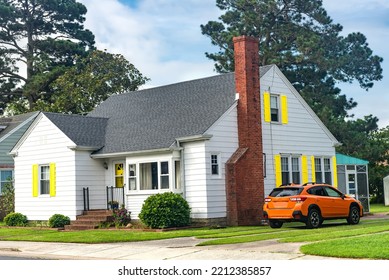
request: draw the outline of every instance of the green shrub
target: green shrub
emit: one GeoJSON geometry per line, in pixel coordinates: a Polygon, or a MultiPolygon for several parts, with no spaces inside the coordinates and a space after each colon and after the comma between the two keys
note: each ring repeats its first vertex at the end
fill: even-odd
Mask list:
{"type": "Polygon", "coordinates": [[[5,224],[8,226],[26,226],[28,223],[27,217],[24,215],[20,213],[9,213],[4,219],[5,224]]]}
{"type": "Polygon", "coordinates": [[[60,214],[54,214],[54,215],[50,217],[49,222],[49,227],[54,228],[61,228],[65,226],[70,224],[70,218],[67,216],[60,214]]]}
{"type": "Polygon", "coordinates": [[[139,215],[140,220],[147,226],[153,228],[164,228],[173,227],[186,226],[190,224],[190,208],[187,202],[181,195],[172,193],[171,191],[166,193],[156,194],[151,196],[146,199],[142,207],[141,211],[139,215]]]}

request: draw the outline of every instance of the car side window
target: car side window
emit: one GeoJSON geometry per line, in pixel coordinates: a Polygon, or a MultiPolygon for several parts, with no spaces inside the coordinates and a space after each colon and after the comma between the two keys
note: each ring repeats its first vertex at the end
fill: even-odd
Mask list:
{"type": "Polygon", "coordinates": [[[307,189],[307,192],[312,195],[322,196],[326,196],[326,195],[322,187],[323,186],[317,186],[312,188],[311,187],[308,191],[307,189]]]}
{"type": "Polygon", "coordinates": [[[325,188],[327,193],[329,197],[341,197],[341,194],[337,191],[331,188],[327,187],[325,188]]]}

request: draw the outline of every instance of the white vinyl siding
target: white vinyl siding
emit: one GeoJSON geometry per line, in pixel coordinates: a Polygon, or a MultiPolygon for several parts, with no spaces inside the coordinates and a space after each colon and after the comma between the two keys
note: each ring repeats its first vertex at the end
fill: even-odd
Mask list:
{"type": "MultiPolygon", "coordinates": [[[[330,158],[335,156],[334,139],[328,132],[324,126],[313,112],[308,106],[303,99],[282,74],[275,65],[261,78],[261,102],[262,110],[264,109],[263,98],[265,92],[275,92],[287,97],[288,125],[283,125],[280,123],[266,122],[262,118],[263,138],[263,151],[269,159],[274,159],[275,155],[285,154],[305,156],[307,169],[305,175],[309,181],[312,181],[312,171],[311,156],[317,156],[330,158]]],[[[268,195],[273,188],[276,187],[276,172],[274,164],[274,160],[268,162],[266,167],[265,190],[265,195],[268,195]]],[[[300,179],[302,175],[302,169],[300,169],[300,179]]],[[[288,168],[292,169],[291,164],[288,168]]]]}
{"type": "Polygon", "coordinates": [[[15,188],[15,211],[27,215],[29,220],[48,220],[53,214],[60,213],[75,219],[77,214],[75,202],[75,198],[76,194],[75,189],[75,152],[66,147],[75,145],[56,126],[43,115],[42,116],[18,150],[18,154],[15,158],[15,188]],[[51,162],[55,162],[57,171],[56,180],[56,195],[53,197],[49,195],[34,197],[32,193],[33,178],[32,166],[37,164],[40,165],[46,165],[51,162]]]}

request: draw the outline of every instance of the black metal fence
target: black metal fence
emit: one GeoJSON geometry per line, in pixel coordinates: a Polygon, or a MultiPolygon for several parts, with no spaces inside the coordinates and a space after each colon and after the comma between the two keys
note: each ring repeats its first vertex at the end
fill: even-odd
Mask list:
{"type": "Polygon", "coordinates": [[[86,211],[90,210],[89,203],[89,188],[87,187],[85,188],[83,188],[83,199],[84,207],[84,211],[86,211]]]}
{"type": "Polygon", "coordinates": [[[124,187],[116,187],[110,186],[112,187],[107,186],[106,189],[106,194],[107,210],[112,209],[117,209],[121,207],[121,205],[123,205],[125,204],[125,200],[124,187]]]}

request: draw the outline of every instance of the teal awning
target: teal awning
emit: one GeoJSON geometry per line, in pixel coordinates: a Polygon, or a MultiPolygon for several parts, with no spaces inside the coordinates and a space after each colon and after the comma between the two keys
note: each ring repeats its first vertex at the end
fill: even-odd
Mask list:
{"type": "Polygon", "coordinates": [[[369,162],[368,161],[353,157],[338,153],[336,153],[336,159],[337,165],[368,165],[369,162]]]}

